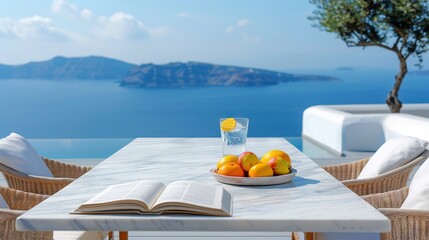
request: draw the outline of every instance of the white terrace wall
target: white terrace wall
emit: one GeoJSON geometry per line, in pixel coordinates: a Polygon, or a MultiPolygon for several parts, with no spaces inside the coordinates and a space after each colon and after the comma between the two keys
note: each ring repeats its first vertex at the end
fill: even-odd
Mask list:
{"type": "Polygon", "coordinates": [[[404,105],[401,113],[391,114],[386,104],[373,104],[371,105],[323,105],[310,107],[303,112],[303,129],[302,133],[303,137],[307,138],[338,153],[343,154],[347,151],[375,151],[388,139],[400,136],[412,136],[427,140],[429,141],[429,104],[408,104],[404,105]]]}

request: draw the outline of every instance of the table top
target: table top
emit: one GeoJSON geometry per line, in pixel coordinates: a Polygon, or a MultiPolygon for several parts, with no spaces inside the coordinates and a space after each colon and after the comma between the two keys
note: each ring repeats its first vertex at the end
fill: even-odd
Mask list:
{"type": "Polygon", "coordinates": [[[37,206],[20,216],[16,222],[17,229],[22,230],[106,230],[151,231],[251,231],[274,232],[302,231],[325,232],[386,232],[390,230],[390,223],[388,219],[326,172],[310,159],[283,138],[248,138],[246,150],[254,152],[259,156],[272,149],[282,149],[290,155],[293,166],[298,172],[294,179],[286,184],[267,186],[236,186],[218,183],[208,171],[215,166],[221,156],[221,143],[219,138],[138,138],[95,167],[89,172],[37,206]],[[135,215],[83,215],[69,214],[81,204],[103,190],[110,185],[145,179],[162,181],[167,184],[177,180],[192,180],[207,184],[225,187],[233,196],[233,217],[222,217],[187,215],[163,215],[159,216],[135,215]]]}

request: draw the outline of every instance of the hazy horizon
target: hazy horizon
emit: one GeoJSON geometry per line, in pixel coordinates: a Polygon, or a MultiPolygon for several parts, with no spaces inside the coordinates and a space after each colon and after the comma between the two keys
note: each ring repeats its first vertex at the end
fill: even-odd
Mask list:
{"type": "MultiPolygon", "coordinates": [[[[300,72],[300,74],[305,73],[305,71],[318,72],[318,71],[322,72],[337,71],[386,71],[393,72],[400,71],[396,68],[385,68],[374,66],[360,67],[356,67],[340,65],[334,68],[312,68],[308,67],[296,68],[274,69],[266,68],[251,66],[240,65],[226,64],[215,62],[208,62],[191,60],[187,61],[170,61],[162,63],[147,62],[139,63],[135,63],[127,61],[122,59],[99,55],[74,56],[67,56],[57,55],[51,57],[47,59],[42,59],[37,61],[31,60],[25,62],[13,64],[8,64],[0,62],[0,64],[12,66],[17,66],[26,64],[34,62],[39,62],[48,61],[56,57],[75,58],[95,57],[99,57],[117,60],[128,63],[137,65],[150,64],[155,64],[162,65],[172,63],[180,62],[184,63],[191,62],[205,63],[209,64],[220,65],[232,66],[237,67],[252,68],[275,71],[283,72],[288,71],[293,71],[300,72]],[[341,69],[345,67],[347,69],[341,69]]],[[[411,73],[413,71],[428,70],[423,68],[424,69],[411,69],[411,73]]]]}
{"type": "MultiPolygon", "coordinates": [[[[342,40],[336,38],[335,34],[323,32],[316,28],[312,27],[313,23],[307,19],[315,8],[308,1],[296,0],[287,1],[275,0],[264,2],[255,0],[215,1],[188,0],[184,1],[175,0],[157,1],[153,0],[120,2],[111,0],[96,0],[92,1],[76,0],[55,0],[31,1],[17,0],[4,5],[0,10],[0,49],[3,53],[0,57],[0,63],[17,65],[33,61],[41,61],[50,59],[55,56],[76,57],[94,55],[112,58],[136,64],[150,63],[161,64],[180,61],[185,62],[190,61],[259,68],[281,71],[294,70],[333,70],[339,67],[349,67],[357,69],[377,69],[396,70],[399,64],[394,53],[378,48],[348,48],[342,40]]],[[[414,70],[415,59],[409,59],[409,69],[414,70]]],[[[422,63],[428,70],[427,59],[422,63]]]]}

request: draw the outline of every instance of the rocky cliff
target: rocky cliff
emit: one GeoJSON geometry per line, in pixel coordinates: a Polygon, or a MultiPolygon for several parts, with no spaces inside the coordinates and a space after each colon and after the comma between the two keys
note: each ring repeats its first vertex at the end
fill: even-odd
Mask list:
{"type": "Polygon", "coordinates": [[[180,62],[170,63],[162,65],[148,64],[136,65],[113,59],[95,56],[87,57],[75,57],[71,58],[61,57],[55,57],[47,61],[31,62],[21,65],[6,65],[0,64],[0,79],[73,79],[120,80],[120,86],[130,86],[148,88],[173,88],[194,87],[217,86],[260,86],[275,85],[281,83],[296,81],[334,81],[338,79],[332,77],[313,75],[298,75],[280,72],[251,68],[221,65],[195,62],[190,62],[184,63],[180,62]]]}
{"type": "Polygon", "coordinates": [[[193,62],[184,63],[179,62],[162,65],[144,64],[133,68],[122,78],[121,85],[126,86],[133,86],[149,88],[162,88],[169,87],[173,88],[182,87],[226,86],[262,86],[273,85],[281,83],[296,81],[335,81],[340,79],[325,76],[309,75],[298,75],[252,68],[239,67],[193,62]]]}

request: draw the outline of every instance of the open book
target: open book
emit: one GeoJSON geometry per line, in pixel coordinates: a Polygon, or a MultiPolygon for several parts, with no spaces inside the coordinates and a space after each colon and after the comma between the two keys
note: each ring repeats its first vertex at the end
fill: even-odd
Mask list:
{"type": "Polygon", "coordinates": [[[176,213],[221,216],[232,216],[232,198],[231,194],[221,187],[206,185],[190,181],[178,181],[165,185],[160,182],[148,180],[139,181],[114,185],[110,186],[83,204],[72,213],[110,214],[121,213],[152,214],[176,213]]]}

